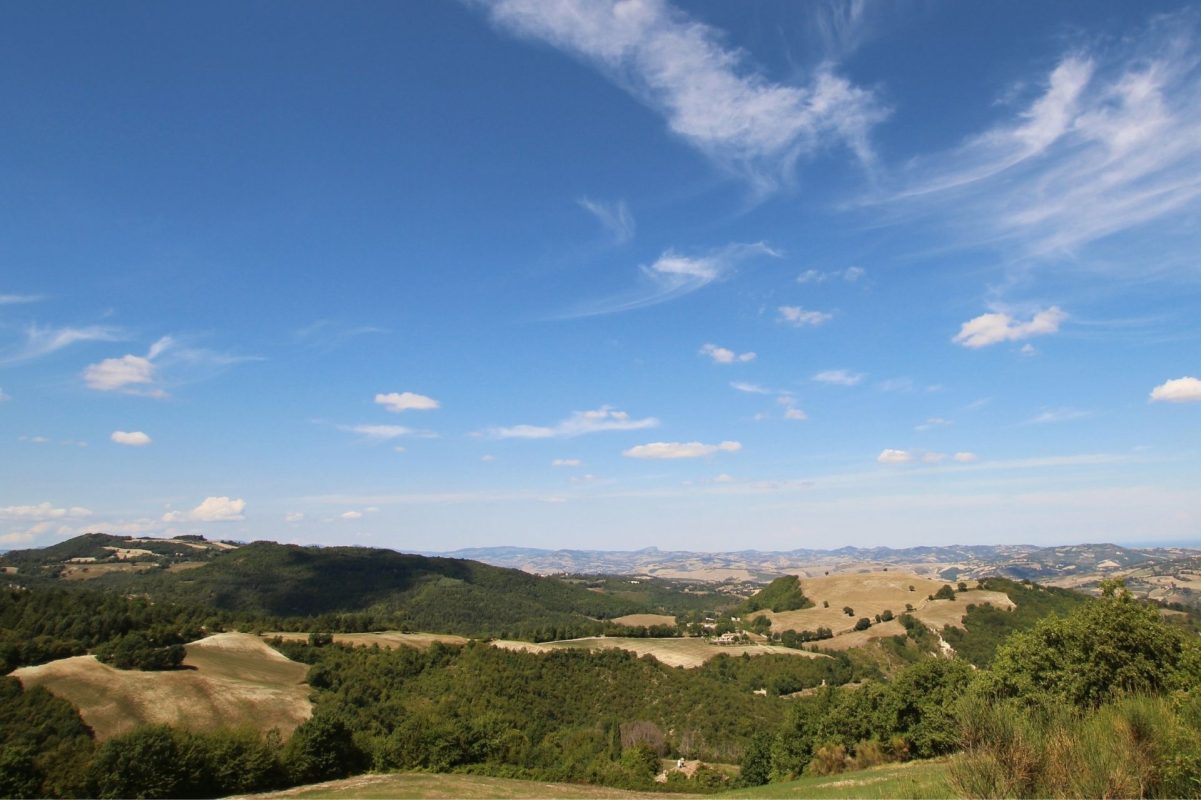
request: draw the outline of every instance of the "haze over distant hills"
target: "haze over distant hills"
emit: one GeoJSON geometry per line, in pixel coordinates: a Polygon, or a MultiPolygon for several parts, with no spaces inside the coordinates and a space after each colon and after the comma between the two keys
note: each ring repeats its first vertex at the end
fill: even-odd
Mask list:
{"type": "Polygon", "coordinates": [[[1129,576],[1132,570],[1155,572],[1157,567],[1188,563],[1201,557],[1201,549],[1179,547],[1129,548],[1112,544],[1082,544],[1062,546],[1002,545],[924,546],[897,549],[884,547],[766,551],[750,550],[722,552],[664,551],[651,547],[633,551],[616,551],[498,547],[462,549],[438,555],[476,560],[497,566],[513,567],[540,574],[575,573],[642,574],[664,577],[715,580],[730,579],[765,581],[785,573],[808,575],[865,568],[869,566],[897,566],[946,580],[986,577],[992,575],[1042,581],[1067,581],[1086,586],[1091,578],[1107,574],[1129,576]]]}

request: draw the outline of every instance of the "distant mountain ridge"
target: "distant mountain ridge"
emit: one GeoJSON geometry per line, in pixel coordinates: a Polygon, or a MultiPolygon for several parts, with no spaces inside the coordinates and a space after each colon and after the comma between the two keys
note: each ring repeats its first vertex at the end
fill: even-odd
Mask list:
{"type": "Polygon", "coordinates": [[[632,551],[621,551],[500,547],[469,548],[436,554],[448,557],[465,558],[540,574],[576,573],[585,574],[643,574],[683,578],[688,572],[709,580],[721,572],[744,573],[744,578],[765,581],[789,572],[819,569],[843,569],[857,565],[904,566],[949,580],[997,575],[1018,579],[1040,580],[1098,571],[1127,569],[1141,565],[1201,556],[1201,549],[1177,547],[1129,548],[1113,544],[1101,543],[1047,547],[1031,545],[968,545],[864,548],[848,546],[835,549],[800,548],[786,551],[745,550],[722,552],[666,551],[653,547],[632,551]]]}

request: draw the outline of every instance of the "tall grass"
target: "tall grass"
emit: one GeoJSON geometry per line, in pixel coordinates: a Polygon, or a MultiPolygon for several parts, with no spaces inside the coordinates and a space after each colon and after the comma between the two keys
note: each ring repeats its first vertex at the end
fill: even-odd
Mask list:
{"type": "Polygon", "coordinates": [[[1062,798],[1122,798],[1201,797],[1201,711],[1195,698],[1130,696],[1091,710],[1079,710],[1064,706],[1023,707],[975,698],[966,699],[960,715],[965,752],[950,768],[950,782],[963,796],[985,798],[1033,797],[1062,798]]]}

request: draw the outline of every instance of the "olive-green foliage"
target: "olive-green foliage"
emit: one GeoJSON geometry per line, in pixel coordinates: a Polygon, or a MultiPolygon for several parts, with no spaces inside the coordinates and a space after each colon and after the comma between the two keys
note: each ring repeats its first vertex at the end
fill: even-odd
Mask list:
{"type": "Polygon", "coordinates": [[[945,584],[937,590],[933,595],[933,599],[938,600],[953,600],[955,597],[955,593],[952,587],[949,584],[945,584]]]}
{"type": "Polygon", "coordinates": [[[0,797],[36,797],[86,795],[81,778],[83,770],[92,754],[93,744],[92,733],[69,703],[39,687],[26,691],[15,678],[0,676],[0,797]]]}
{"type": "Polygon", "coordinates": [[[736,657],[722,654],[710,660],[696,670],[697,675],[714,677],[724,685],[746,691],[765,689],[772,695],[784,695],[819,686],[824,682],[830,685],[840,685],[865,676],[855,668],[850,656],[838,651],[829,658],[801,658],[783,655],[761,656],[752,657],[748,655],[736,657]]]}
{"type": "Polygon", "coordinates": [[[161,725],[140,727],[127,735],[108,740],[100,746],[87,772],[89,795],[103,798],[202,798],[257,791],[278,787],[284,783],[284,766],[280,760],[278,736],[259,737],[255,732],[223,732],[204,734],[184,731],[161,725]]]}
{"type": "Polygon", "coordinates": [[[1026,703],[1064,703],[1080,707],[1095,707],[1126,693],[1159,694],[1174,688],[1194,686],[1201,675],[1198,643],[1181,629],[1165,622],[1155,607],[1136,600],[1120,585],[1106,585],[1104,598],[1081,606],[1066,617],[1051,616],[1039,622],[1031,630],[1013,634],[997,651],[991,669],[982,675],[980,689],[986,696],[999,699],[1017,698],[1026,703]]]}
{"type": "Polygon", "coordinates": [[[189,603],[152,602],[144,598],[86,589],[71,590],[47,587],[0,590],[0,671],[6,672],[18,667],[86,653],[88,649],[117,640],[132,632],[143,632],[167,646],[199,637],[202,624],[210,630],[219,630],[232,621],[229,617],[189,603]]]}
{"type": "Polygon", "coordinates": [[[775,613],[812,607],[814,603],[804,594],[799,578],[793,575],[779,577],[749,598],[739,610],[743,613],[750,613],[767,608],[775,613]]]}
{"type": "Polygon", "coordinates": [[[1031,629],[1039,620],[1053,614],[1064,614],[1090,601],[1087,596],[1064,589],[1029,585],[1002,578],[989,578],[982,582],[981,589],[1005,592],[1017,607],[1012,610],[1005,610],[989,605],[968,605],[962,628],[947,626],[942,633],[943,637],[955,650],[958,656],[979,667],[985,667],[990,664],[997,648],[1012,632],[1031,629]]]}
{"type": "MultiPolygon", "coordinates": [[[[480,644],[457,647],[435,645],[427,650],[330,647],[315,648],[296,644],[282,646],[284,652],[313,664],[308,679],[316,691],[316,716],[340,720],[353,732],[355,745],[368,755],[374,769],[483,769],[497,775],[555,780],[591,780],[619,786],[643,786],[621,754],[630,747],[647,746],[706,760],[736,761],[755,732],[779,726],[787,702],[753,695],[749,687],[775,674],[756,662],[772,659],[783,676],[786,661],[810,661],[783,656],[752,659],[718,657],[721,665],[686,671],[620,651],[565,650],[542,654],[509,651],[480,644]]],[[[821,682],[816,673],[793,676],[797,683],[821,682]]]]}
{"type": "Polygon", "coordinates": [[[827,747],[827,761],[841,747],[842,758],[853,757],[864,742],[897,742],[889,748],[908,757],[925,758],[952,752],[958,744],[958,730],[953,708],[972,679],[971,667],[961,662],[928,657],[902,671],[889,683],[869,682],[854,690],[827,688],[810,697],[797,700],[772,745],[772,771],[777,778],[801,775],[820,748],[827,747]]]}
{"type": "Polygon", "coordinates": [[[95,654],[98,659],[119,669],[135,669],[147,671],[176,669],[181,665],[186,654],[181,640],[200,638],[200,631],[196,632],[192,635],[184,635],[174,631],[167,631],[160,634],[155,632],[133,631],[118,638],[105,643],[95,649],[95,654]]]}
{"type": "Polygon", "coordinates": [[[1124,797],[1201,797],[1201,719],[1196,698],[1128,696],[1095,708],[1080,709],[1060,704],[1032,707],[1011,702],[989,703],[979,698],[968,699],[960,715],[965,753],[951,765],[951,784],[963,795],[971,797],[1046,797],[1063,798],[1124,797]]]}

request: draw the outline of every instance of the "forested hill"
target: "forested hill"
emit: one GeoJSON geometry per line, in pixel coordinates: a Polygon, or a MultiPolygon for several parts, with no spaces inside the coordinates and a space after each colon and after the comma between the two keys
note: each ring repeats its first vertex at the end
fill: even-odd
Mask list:
{"type": "MultiPolygon", "coordinates": [[[[145,569],[114,571],[84,582],[90,588],[107,588],[226,611],[281,618],[338,617],[324,621],[337,627],[407,627],[476,636],[529,634],[536,629],[572,631],[602,619],[648,610],[635,603],[555,579],[467,560],[402,554],[391,550],[359,547],[306,547],[261,541],[231,549],[207,551],[205,562],[184,570],[173,569],[169,557],[152,553],[133,557],[145,569]]],[[[0,559],[0,564],[17,568],[5,577],[14,582],[51,580],[76,554],[114,546],[93,533],[41,550],[14,551],[0,559]]],[[[150,550],[143,540],[124,546],[150,550]]],[[[91,563],[92,570],[104,567],[104,563],[91,563]]]]}

